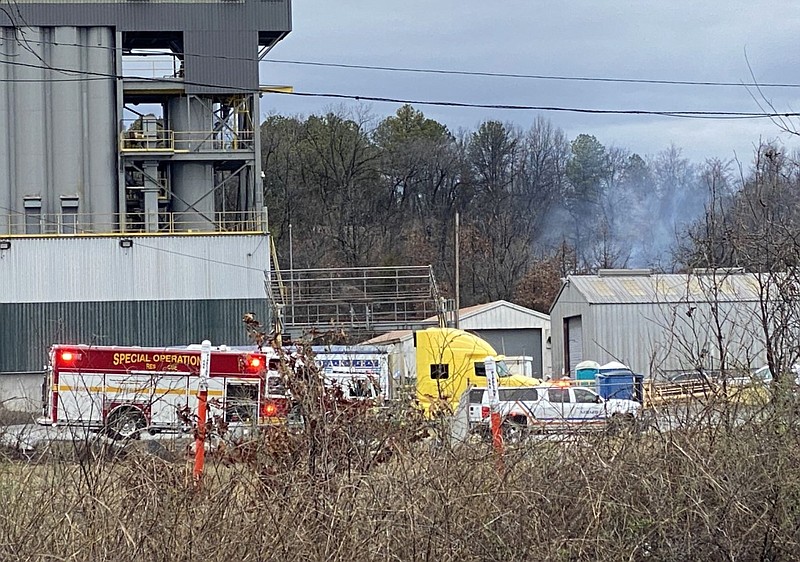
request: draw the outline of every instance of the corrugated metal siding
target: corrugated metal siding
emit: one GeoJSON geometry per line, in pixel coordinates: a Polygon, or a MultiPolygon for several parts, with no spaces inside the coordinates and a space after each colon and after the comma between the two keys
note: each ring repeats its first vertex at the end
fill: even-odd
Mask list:
{"type": "MultiPolygon", "coordinates": [[[[687,305],[665,304],[615,304],[591,306],[583,320],[591,319],[595,336],[590,338],[584,335],[584,359],[594,360],[602,364],[613,360],[622,362],[638,372],[651,377],[659,373],[690,370],[700,363],[708,369],[718,368],[720,356],[713,327],[715,323],[709,306],[701,304],[693,308],[691,316],[687,316],[687,305]]],[[[722,303],[718,312],[724,337],[725,359],[728,366],[744,367],[759,366],[764,363],[763,336],[759,332],[756,307],[748,303],[722,303]]]]}
{"type": "Polygon", "coordinates": [[[550,329],[549,317],[542,318],[539,314],[533,311],[529,313],[510,306],[501,305],[496,306],[478,307],[470,307],[469,316],[459,319],[459,328],[467,330],[486,328],[507,329],[522,329],[529,328],[550,329]]]}
{"type": "Polygon", "coordinates": [[[584,342],[592,340],[592,318],[590,312],[591,307],[581,293],[575,287],[574,283],[570,282],[563,286],[561,293],[550,311],[551,325],[551,340],[552,370],[555,375],[560,375],[565,370],[564,352],[565,348],[564,341],[564,328],[563,323],[565,318],[577,316],[582,316],[582,331],[584,342]]]}
{"type": "MultiPolygon", "coordinates": [[[[39,32],[35,28],[73,26],[87,28],[103,27],[124,32],[170,32],[183,31],[184,37],[186,91],[191,94],[202,93],[240,93],[244,90],[257,91],[259,81],[258,62],[255,57],[259,44],[259,32],[270,38],[280,37],[291,31],[291,0],[245,0],[241,1],[221,0],[165,2],[161,1],[135,2],[124,0],[101,2],[80,1],[74,2],[57,1],[50,3],[21,2],[15,5],[14,14],[32,30],[28,33],[39,32]]],[[[91,51],[100,52],[113,62],[113,51],[102,49],[77,49],[61,47],[57,49],[79,58],[91,51]]],[[[119,74],[119,70],[104,64],[98,66],[97,60],[91,60],[89,71],[113,75],[119,74]]],[[[10,19],[7,13],[0,11],[0,25],[10,29],[19,23],[10,19]]],[[[99,83],[84,83],[84,88],[96,91],[103,83],[99,83]]],[[[82,136],[76,132],[71,141],[60,142],[58,146],[68,146],[82,136]]],[[[110,150],[116,146],[115,142],[104,142],[101,147],[110,150]]],[[[37,83],[35,87],[41,89],[48,87],[46,81],[37,83]]],[[[106,103],[107,110],[113,111],[116,106],[112,103],[106,103]]],[[[32,115],[18,108],[19,114],[32,115]]],[[[37,102],[37,97],[30,97],[31,102],[37,102]]],[[[29,148],[41,145],[25,144],[29,148]]],[[[24,52],[13,54],[24,57],[24,52]]],[[[30,68],[19,71],[30,73],[30,68]]]]}
{"type": "Polygon", "coordinates": [[[266,299],[232,299],[226,300],[95,302],[0,304],[0,373],[41,370],[46,360],[46,352],[53,343],[77,343],[111,345],[167,346],[197,343],[209,338],[213,344],[244,345],[249,343],[241,318],[245,312],[253,312],[266,326],[269,322],[266,299]]]}
{"type": "MultiPolygon", "coordinates": [[[[612,283],[596,284],[592,276],[570,277],[551,310],[553,371],[559,374],[564,367],[563,318],[581,315],[582,321],[583,343],[583,358],[603,363],[614,360],[626,364],[636,371],[645,375],[692,369],[700,362],[708,369],[719,368],[720,355],[713,330],[715,323],[710,304],[699,297],[705,294],[684,275],[667,275],[674,291],[672,299],[662,298],[670,292],[660,289],[659,303],[646,291],[654,286],[646,277],[614,278],[612,283]],[[691,298],[677,298],[677,287],[688,288],[691,298]],[[588,304],[586,292],[596,304],[588,304]],[[601,298],[617,302],[597,303],[601,298]],[[645,302],[628,302],[638,298],[645,302]],[[625,280],[634,282],[623,285],[625,280]],[[619,290],[618,296],[612,289],[619,290]]],[[[749,275],[732,275],[721,293],[718,314],[724,335],[725,361],[730,366],[760,366],[765,360],[757,303],[754,298],[754,278],[749,275]],[[743,301],[733,300],[736,295],[744,297],[743,301]]]]}
{"type": "Polygon", "coordinates": [[[236,39],[232,40],[230,31],[202,30],[184,32],[184,49],[197,56],[186,58],[185,65],[186,93],[191,94],[213,93],[218,91],[243,90],[257,91],[259,86],[259,75],[258,62],[253,55],[253,48],[258,45],[258,30],[241,30],[236,32],[236,39]]]}
{"type": "Polygon", "coordinates": [[[759,296],[756,274],[737,273],[725,275],[717,274],[716,279],[710,275],[661,274],[628,276],[618,275],[605,276],[591,275],[570,276],[567,280],[581,292],[589,303],[637,303],[660,302],[699,301],[709,300],[713,296],[716,301],[735,301],[758,300],[759,296]],[[712,289],[716,283],[718,287],[718,292],[715,297],[712,289]]]}
{"type": "MultiPolygon", "coordinates": [[[[287,32],[291,31],[291,0],[247,0],[240,2],[217,0],[206,2],[182,1],[176,2],[163,2],[159,1],[135,2],[128,0],[114,0],[105,2],[38,2],[18,1],[14,7],[14,15],[30,26],[115,26],[119,31],[245,30],[287,32]]],[[[7,14],[0,11],[0,25],[12,25],[17,22],[10,22],[7,14]]]]}
{"type": "Polygon", "coordinates": [[[71,302],[265,298],[264,273],[269,268],[268,235],[152,236],[132,237],[133,248],[121,248],[118,237],[71,238],[67,237],[11,239],[11,249],[0,251],[0,303],[39,302],[71,302]]]}
{"type": "MultiPolygon", "coordinates": [[[[87,71],[113,76],[116,72],[113,54],[114,36],[111,28],[96,27],[91,29],[62,26],[54,29],[38,28],[26,30],[27,44],[20,44],[7,28],[0,28],[0,38],[5,34],[5,54],[0,54],[0,62],[5,61],[0,90],[2,123],[0,147],[0,206],[0,213],[23,212],[23,199],[30,196],[40,197],[42,214],[56,215],[61,212],[61,196],[79,197],[78,213],[101,213],[109,223],[117,205],[115,190],[108,187],[116,184],[116,111],[115,80],[95,77],[87,81],[52,82],[70,75],[51,72],[47,66],[80,72],[87,71]],[[73,45],[86,45],[79,49],[73,45]]],[[[44,224],[42,232],[58,232],[58,224],[44,224]]],[[[23,233],[23,221],[15,219],[19,227],[14,233],[23,233]]],[[[4,225],[0,225],[0,232],[8,232],[4,225]]]]}

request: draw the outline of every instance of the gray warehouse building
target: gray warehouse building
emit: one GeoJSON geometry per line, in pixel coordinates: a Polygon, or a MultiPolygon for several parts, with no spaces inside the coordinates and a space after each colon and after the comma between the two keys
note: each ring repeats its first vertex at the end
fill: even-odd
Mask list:
{"type": "Polygon", "coordinates": [[[646,376],[661,377],[702,367],[708,370],[718,369],[722,358],[728,367],[746,369],[765,365],[764,335],[760,328],[760,285],[757,275],[736,270],[699,271],[692,274],[656,274],[646,270],[600,270],[597,275],[571,275],[566,278],[551,308],[553,373],[570,372],[574,377],[576,365],[585,359],[603,363],[617,361],[646,376]],[[718,333],[722,335],[723,345],[719,345],[718,333]]]}
{"type": "Polygon", "coordinates": [[[184,345],[205,339],[235,345],[249,343],[240,319],[246,311],[268,320],[264,282],[270,283],[269,239],[263,195],[259,132],[260,96],[259,62],[291,29],[291,0],[172,0],[152,2],[125,0],[24,0],[0,12],[0,351],[0,399],[7,398],[8,379],[41,370],[46,349],[55,342],[118,345],[184,345]],[[136,64],[152,60],[168,61],[146,72],[136,64]]]}

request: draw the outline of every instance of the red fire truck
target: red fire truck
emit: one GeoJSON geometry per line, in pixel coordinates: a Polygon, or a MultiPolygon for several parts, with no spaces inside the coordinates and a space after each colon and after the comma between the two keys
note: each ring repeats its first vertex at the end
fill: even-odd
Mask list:
{"type": "MultiPolygon", "coordinates": [[[[186,429],[186,412],[196,414],[198,393],[200,382],[201,349],[198,345],[187,348],[151,348],[72,345],[55,345],[51,348],[46,380],[45,421],[53,425],[78,426],[105,431],[111,436],[118,439],[135,437],[143,430],[157,431],[186,429]]],[[[267,423],[286,415],[286,397],[271,394],[268,382],[277,378],[267,376],[270,367],[277,368],[266,354],[237,351],[218,347],[211,350],[207,382],[209,404],[208,419],[218,415],[228,424],[244,424],[267,423]]]]}

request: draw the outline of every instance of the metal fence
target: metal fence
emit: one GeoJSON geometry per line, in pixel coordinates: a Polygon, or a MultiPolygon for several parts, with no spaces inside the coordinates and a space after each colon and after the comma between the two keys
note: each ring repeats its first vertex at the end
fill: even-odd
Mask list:
{"type": "Polygon", "coordinates": [[[62,212],[53,214],[41,213],[14,213],[0,216],[0,236],[80,235],[147,232],[148,224],[157,224],[157,229],[153,233],[171,234],[200,232],[205,233],[231,233],[264,232],[267,227],[265,214],[261,211],[231,211],[227,212],[199,213],[195,212],[158,212],[151,222],[144,213],[107,214],[62,212]]]}
{"type": "Polygon", "coordinates": [[[297,331],[316,329],[321,330],[340,329],[360,331],[366,333],[405,329],[427,325],[435,325],[439,306],[438,290],[430,266],[399,266],[393,267],[333,268],[329,269],[298,269],[283,271],[281,275],[273,276],[270,289],[274,299],[282,303],[285,328],[297,331]]]}

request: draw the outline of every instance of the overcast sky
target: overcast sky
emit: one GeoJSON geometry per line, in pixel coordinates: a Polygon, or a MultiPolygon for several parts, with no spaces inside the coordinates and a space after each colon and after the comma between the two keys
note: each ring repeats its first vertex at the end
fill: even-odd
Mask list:
{"type": "MultiPolygon", "coordinates": [[[[268,59],[542,75],[735,82],[751,82],[748,60],[758,83],[800,83],[800,65],[795,63],[800,29],[800,3],[729,0],[686,1],[596,0],[549,2],[530,0],[477,1],[295,0],[293,4],[293,31],[269,53],[268,59]]],[[[661,110],[761,111],[752,97],[760,95],[743,87],[652,85],[455,76],[301,66],[266,62],[261,65],[261,84],[292,85],[296,91],[334,93],[407,99],[583,108],[661,110]]],[[[604,116],[554,112],[541,112],[572,139],[580,133],[592,134],[607,146],[620,146],[644,155],[657,153],[673,143],[697,163],[709,157],[749,161],[759,140],[778,140],[794,148],[800,144],[768,120],[703,120],[647,116],[604,116]]],[[[495,119],[528,128],[538,112],[414,106],[452,129],[476,129],[484,120],[495,119]]],[[[356,107],[360,102],[273,95],[263,96],[261,114],[309,115],[342,105],[356,107]]],[[[763,91],[778,111],[800,111],[800,88],[770,88],[763,91]]],[[[371,112],[380,118],[393,114],[399,104],[370,102],[371,112]]]]}

